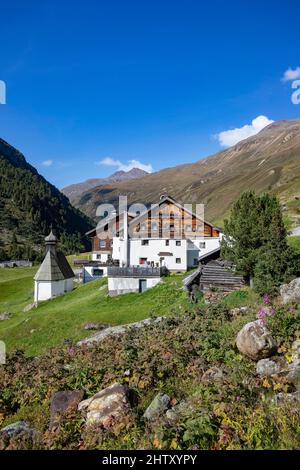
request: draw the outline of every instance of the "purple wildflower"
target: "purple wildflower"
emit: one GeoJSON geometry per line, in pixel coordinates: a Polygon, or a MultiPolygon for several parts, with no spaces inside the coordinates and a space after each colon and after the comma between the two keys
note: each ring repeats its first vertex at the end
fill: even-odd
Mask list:
{"type": "Polygon", "coordinates": [[[265,305],[269,305],[271,302],[270,303],[270,298],[268,294],[265,294],[263,297],[263,302],[265,305]]]}
{"type": "Polygon", "coordinates": [[[71,347],[71,349],[70,347],[68,351],[69,355],[73,356],[75,353],[75,348],[71,347]]]}

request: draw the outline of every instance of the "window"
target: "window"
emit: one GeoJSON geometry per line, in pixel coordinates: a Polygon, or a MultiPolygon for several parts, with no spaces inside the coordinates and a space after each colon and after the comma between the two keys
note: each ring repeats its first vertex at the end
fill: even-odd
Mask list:
{"type": "Polygon", "coordinates": [[[97,259],[101,259],[101,254],[97,254],[97,259]]]}
{"type": "Polygon", "coordinates": [[[141,265],[145,265],[147,262],[147,258],[140,258],[139,261],[140,266],[141,265]]]}
{"type": "Polygon", "coordinates": [[[98,277],[104,276],[103,275],[103,270],[101,269],[93,269],[93,276],[98,277]]]}
{"type": "Polygon", "coordinates": [[[185,228],[185,231],[189,232],[193,229],[191,229],[191,225],[187,225],[185,228]]]}
{"type": "Polygon", "coordinates": [[[149,240],[142,240],[141,243],[143,246],[148,245],[149,245],[149,240]]]}
{"type": "Polygon", "coordinates": [[[165,240],[165,245],[168,246],[169,246],[169,240],[165,240]]]}
{"type": "Polygon", "coordinates": [[[198,259],[196,258],[194,258],[193,262],[194,266],[197,266],[198,264],[198,259]]]}
{"type": "Polygon", "coordinates": [[[157,231],[158,227],[157,229],[157,223],[152,223],[152,230],[157,231]]]}
{"type": "Polygon", "coordinates": [[[176,246],[181,246],[181,241],[177,240],[176,242],[176,246]]]}
{"type": "Polygon", "coordinates": [[[206,242],[200,242],[199,247],[200,248],[205,249],[206,247],[206,242]]]}
{"type": "Polygon", "coordinates": [[[181,258],[176,258],[176,264],[181,264],[181,258]]]}
{"type": "Polygon", "coordinates": [[[106,241],[104,240],[100,240],[100,248],[105,248],[106,246],[106,241]]]}
{"type": "Polygon", "coordinates": [[[146,225],[145,224],[141,224],[141,231],[145,231],[146,229],[146,225]]]}

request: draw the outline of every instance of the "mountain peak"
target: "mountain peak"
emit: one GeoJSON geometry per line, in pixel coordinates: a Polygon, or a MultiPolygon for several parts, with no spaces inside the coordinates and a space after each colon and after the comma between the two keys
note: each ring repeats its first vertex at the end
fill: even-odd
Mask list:
{"type": "Polygon", "coordinates": [[[84,192],[92,189],[95,187],[107,185],[114,183],[136,179],[149,175],[149,173],[139,168],[134,167],[127,172],[123,170],[119,170],[115,172],[110,176],[106,178],[99,178],[89,179],[81,183],[73,184],[62,189],[62,191],[72,202],[84,192]]]}

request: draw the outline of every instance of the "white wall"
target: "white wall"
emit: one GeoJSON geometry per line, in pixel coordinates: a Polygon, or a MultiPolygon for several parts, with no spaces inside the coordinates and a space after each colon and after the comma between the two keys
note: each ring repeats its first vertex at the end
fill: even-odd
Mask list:
{"type": "Polygon", "coordinates": [[[188,240],[187,247],[187,261],[188,267],[194,266],[194,259],[211,252],[220,247],[221,238],[217,237],[207,237],[199,239],[192,239],[188,240]],[[200,248],[200,243],[205,243],[205,248],[200,248]]]}
{"type": "Polygon", "coordinates": [[[119,237],[113,237],[113,243],[112,256],[113,260],[120,260],[120,249],[121,241],[119,237]]]}
{"type": "MultiPolygon", "coordinates": [[[[117,295],[124,294],[132,292],[139,292],[139,278],[132,278],[124,277],[116,278],[108,277],[108,289],[110,295],[117,295]]],[[[161,280],[160,276],[155,278],[145,278],[146,282],[147,289],[151,288],[158,284],[161,280]]]]}
{"type": "Polygon", "coordinates": [[[73,290],[73,278],[52,282],[48,281],[34,281],[34,301],[36,302],[48,300],[73,290]]]}
{"type": "MultiPolygon", "coordinates": [[[[165,266],[171,271],[185,271],[189,268],[195,266],[194,259],[198,259],[201,255],[209,253],[219,247],[222,236],[222,233],[220,237],[208,237],[188,240],[184,239],[181,240],[181,246],[176,246],[176,239],[169,239],[169,245],[166,245],[166,238],[153,238],[148,240],[148,245],[142,245],[142,239],[130,239],[128,253],[130,266],[136,266],[140,264],[140,258],[147,258],[147,261],[156,263],[160,263],[160,256],[158,256],[158,252],[168,252],[172,253],[172,256],[165,256],[161,266],[165,266]],[[205,242],[205,248],[200,248],[200,244],[205,242]],[[176,263],[176,258],[181,258],[181,263],[176,263]]],[[[113,237],[113,246],[112,259],[120,261],[120,266],[124,256],[124,241],[118,237],[113,237]]]]}
{"type": "Polygon", "coordinates": [[[102,278],[107,276],[107,267],[103,266],[96,267],[94,266],[84,266],[83,269],[83,279],[85,283],[94,280],[102,278]],[[96,276],[93,271],[97,269],[99,269],[103,271],[103,275],[101,276],[96,276]]]}
{"type": "Polygon", "coordinates": [[[47,300],[62,294],[65,292],[65,280],[62,280],[53,282],[45,281],[35,281],[34,298],[35,302],[47,300]]]}
{"type": "Polygon", "coordinates": [[[160,259],[159,252],[168,252],[172,253],[172,256],[165,256],[161,266],[165,266],[172,271],[187,271],[187,240],[179,240],[181,243],[180,247],[176,245],[176,240],[170,239],[169,241],[169,245],[166,245],[166,239],[157,238],[159,239],[149,239],[148,245],[142,245],[142,239],[130,239],[130,265],[135,266],[140,265],[140,258],[147,258],[147,262],[152,262],[160,264],[160,259]],[[176,258],[180,258],[181,262],[176,264],[176,258]]]}
{"type": "Polygon", "coordinates": [[[74,279],[72,278],[68,279],[66,279],[65,282],[65,292],[69,292],[73,290],[74,284],[74,279]]]}
{"type": "Polygon", "coordinates": [[[104,263],[106,263],[109,257],[109,255],[108,253],[94,252],[92,254],[92,260],[95,261],[100,261],[104,263]]]}

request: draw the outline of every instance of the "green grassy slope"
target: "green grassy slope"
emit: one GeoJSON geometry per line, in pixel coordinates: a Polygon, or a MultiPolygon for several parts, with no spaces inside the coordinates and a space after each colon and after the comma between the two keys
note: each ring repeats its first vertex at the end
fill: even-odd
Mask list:
{"type": "Polygon", "coordinates": [[[299,253],[300,253],[300,236],[291,236],[293,237],[288,237],[288,241],[289,245],[293,248],[299,253]]]}
{"type": "Polygon", "coordinates": [[[53,300],[42,303],[37,308],[25,313],[23,311],[24,306],[31,302],[33,297],[33,275],[37,268],[0,270],[0,312],[8,311],[13,314],[10,319],[0,322],[0,339],[5,341],[8,350],[16,348],[24,349],[27,354],[39,354],[54,346],[62,344],[66,339],[78,340],[93,333],[85,330],[84,325],[89,322],[96,321],[114,325],[133,322],[152,316],[167,315],[175,311],[179,311],[185,307],[188,308],[188,301],[186,293],[182,291],[181,281],[183,276],[172,276],[166,279],[158,286],[142,294],[129,294],[113,298],[107,297],[106,279],[99,281],[94,281],[88,284],[77,286],[74,291],[66,294],[53,300]]]}

